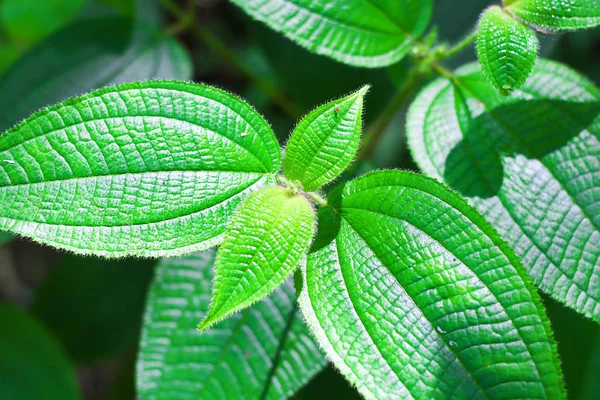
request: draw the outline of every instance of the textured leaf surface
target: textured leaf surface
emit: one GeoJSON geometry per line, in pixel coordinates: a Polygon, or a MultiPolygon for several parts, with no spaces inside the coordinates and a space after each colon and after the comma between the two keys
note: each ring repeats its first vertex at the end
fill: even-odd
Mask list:
{"type": "Polygon", "coordinates": [[[332,193],[328,202],[336,209],[320,208],[319,233],[305,266],[303,289],[299,300],[303,314],[329,358],[366,398],[466,399],[564,398],[560,368],[549,324],[537,292],[518,260],[490,225],[455,193],[431,179],[407,172],[387,171],[372,173],[349,183],[332,193]]]}
{"type": "Polygon", "coordinates": [[[508,10],[529,24],[547,31],[559,31],[583,29],[594,27],[600,24],[600,6],[597,0],[503,0],[508,10]]]}
{"type": "Polygon", "coordinates": [[[344,98],[331,102],[319,107],[310,113],[300,121],[294,130],[287,144],[283,169],[286,178],[291,181],[297,181],[301,183],[306,191],[315,191],[341,174],[349,166],[359,148],[362,126],[362,115],[364,96],[370,87],[366,86],[358,91],[344,98]]]}
{"type": "Polygon", "coordinates": [[[490,83],[503,94],[507,95],[521,87],[531,72],[536,60],[539,46],[537,36],[530,28],[516,20],[499,7],[493,6],[484,13],[479,24],[477,40],[477,53],[484,74],[490,83]]]}
{"type": "Polygon", "coordinates": [[[252,17],[264,23],[304,47],[316,53],[328,56],[338,61],[357,66],[372,68],[390,65],[400,60],[410,49],[415,39],[427,29],[432,7],[432,0],[349,0],[342,2],[331,2],[308,0],[230,0],[252,17]]]}
{"type": "Polygon", "coordinates": [[[227,229],[223,243],[219,249],[215,268],[214,295],[210,310],[206,318],[200,325],[199,329],[204,330],[220,320],[254,303],[267,295],[284,282],[297,267],[302,259],[307,253],[316,229],[316,219],[313,207],[306,197],[292,194],[285,188],[277,186],[269,186],[251,195],[240,207],[227,229]]]}
{"type": "Polygon", "coordinates": [[[12,37],[21,42],[30,43],[35,42],[63,27],[73,20],[89,0],[3,0],[0,4],[0,21],[4,30],[12,37]]]}
{"type": "Polygon", "coordinates": [[[131,255],[154,257],[182,254],[214,246],[220,241],[229,218],[242,200],[252,191],[265,184],[280,167],[280,148],[269,126],[255,110],[237,97],[209,86],[169,81],[150,81],[110,87],[43,110],[0,137],[0,229],[11,231],[49,245],[79,253],[116,257],[131,255]]]}
{"type": "Polygon", "coordinates": [[[48,399],[75,400],[80,398],[74,371],[64,352],[54,337],[37,321],[23,311],[6,304],[0,304],[0,318],[2,325],[0,332],[0,392],[0,398],[14,400],[48,399]]]}
{"type": "Polygon", "coordinates": [[[91,364],[96,361],[108,359],[123,351],[135,349],[138,343],[142,312],[155,261],[149,260],[108,260],[67,256],[51,269],[47,277],[36,291],[31,310],[54,334],[68,353],[71,359],[77,363],[91,364]]]}
{"type": "Polygon", "coordinates": [[[576,73],[561,65],[539,60],[526,84],[509,98],[502,97],[488,84],[475,64],[456,71],[457,81],[437,80],[420,94],[409,112],[408,135],[414,157],[423,171],[432,176],[440,178],[459,191],[495,226],[519,255],[537,285],[549,295],[591,318],[600,321],[600,120],[600,91],[576,73]]]}
{"type": "Polygon", "coordinates": [[[102,18],[77,23],[43,42],[28,53],[0,80],[0,107],[3,111],[0,115],[0,132],[10,128],[39,109],[108,85],[156,78],[186,80],[191,78],[191,61],[188,54],[177,42],[145,24],[110,18],[102,18]]]}
{"type": "Polygon", "coordinates": [[[197,322],[206,316],[210,302],[215,250],[160,262],[149,296],[137,369],[137,385],[140,398],[145,400],[196,399],[287,399],[325,366],[326,362],[295,308],[295,291],[290,281],[285,283],[269,297],[201,334],[196,331],[197,322]]]}

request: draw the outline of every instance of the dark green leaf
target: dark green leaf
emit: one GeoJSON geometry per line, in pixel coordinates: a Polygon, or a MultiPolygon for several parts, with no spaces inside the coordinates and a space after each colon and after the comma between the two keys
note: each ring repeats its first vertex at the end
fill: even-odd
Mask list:
{"type": "Polygon", "coordinates": [[[370,86],[365,86],[359,90],[344,98],[327,103],[317,108],[301,120],[294,130],[287,144],[283,169],[286,178],[291,181],[298,181],[306,191],[315,191],[341,174],[349,165],[354,158],[359,147],[362,128],[362,114],[364,97],[370,86]]]}
{"type": "Polygon", "coordinates": [[[229,218],[247,195],[270,181],[280,167],[280,148],[268,124],[251,106],[233,95],[206,85],[169,81],[149,81],[106,88],[41,111],[0,137],[0,229],[11,231],[43,243],[82,254],[93,254],[108,257],[140,256],[147,257],[173,256],[215,246],[220,242],[229,218]]]}
{"type": "Polygon", "coordinates": [[[14,239],[14,235],[4,231],[0,231],[0,246],[8,243],[14,239]]]}
{"type": "Polygon", "coordinates": [[[50,399],[75,400],[80,398],[74,371],[64,352],[60,347],[54,337],[38,322],[22,311],[6,304],[0,304],[0,320],[2,324],[0,331],[0,398],[14,400],[50,399]]]}
{"type": "Polygon", "coordinates": [[[228,226],[216,260],[213,299],[208,315],[200,325],[198,330],[204,330],[224,318],[249,306],[266,296],[285,281],[298,266],[302,258],[306,256],[316,230],[316,219],[313,207],[308,199],[301,195],[291,193],[288,189],[278,186],[269,186],[251,195],[239,208],[228,226]]]}
{"type": "Polygon", "coordinates": [[[50,38],[34,48],[19,61],[13,67],[0,81],[0,109],[4,110],[0,116],[0,131],[4,131],[41,108],[108,85],[155,78],[188,80],[191,76],[191,62],[185,50],[174,40],[147,25],[114,18],[105,18],[85,21],[72,26],[50,38]]]}
{"type": "Polygon", "coordinates": [[[68,256],[52,269],[47,277],[36,292],[31,311],[51,329],[73,360],[79,363],[90,363],[116,355],[120,351],[136,348],[146,292],[151,279],[154,262],[130,260],[120,261],[107,261],[94,258],[90,259],[68,256]]]}
{"type": "Polygon", "coordinates": [[[478,29],[477,46],[478,57],[484,74],[490,83],[503,94],[507,95],[521,87],[531,72],[537,57],[539,45],[536,34],[528,27],[515,19],[499,7],[495,6],[488,9],[481,18],[478,29]]]}
{"type": "Polygon", "coordinates": [[[324,1],[302,0],[230,0],[251,16],[315,53],[325,55],[347,64],[371,68],[386,66],[395,63],[405,56],[415,41],[427,28],[432,8],[432,0],[399,0],[395,1],[383,0],[348,0],[342,3],[332,3],[324,1]]]}
{"type": "Polygon", "coordinates": [[[544,31],[559,31],[584,29],[594,27],[600,24],[600,6],[597,0],[504,0],[507,10],[520,18],[527,23],[544,31]]]}
{"type": "Polygon", "coordinates": [[[140,399],[179,399],[285,399],[294,393],[325,366],[325,360],[310,336],[295,307],[295,292],[290,280],[267,298],[201,334],[195,330],[197,322],[206,316],[209,307],[215,250],[180,259],[167,260],[160,262],[149,296],[144,326],[142,343],[138,361],[138,377],[137,382],[140,399]]]}
{"type": "Polygon", "coordinates": [[[320,209],[319,233],[304,268],[303,290],[299,300],[305,318],[329,358],[366,398],[465,399],[565,398],[561,373],[550,326],[537,292],[517,258],[489,224],[458,195],[432,179],[411,173],[396,171],[381,171],[368,174],[337,189],[329,198],[330,207],[320,209]]]}
{"type": "Polygon", "coordinates": [[[409,114],[408,135],[414,157],[423,171],[432,176],[440,178],[459,191],[494,225],[518,253],[537,286],[557,300],[594,319],[600,321],[600,239],[600,91],[572,70],[555,63],[540,60],[524,86],[509,98],[502,97],[487,83],[477,65],[469,65],[456,72],[456,80],[439,79],[423,91],[412,106],[409,114]]]}

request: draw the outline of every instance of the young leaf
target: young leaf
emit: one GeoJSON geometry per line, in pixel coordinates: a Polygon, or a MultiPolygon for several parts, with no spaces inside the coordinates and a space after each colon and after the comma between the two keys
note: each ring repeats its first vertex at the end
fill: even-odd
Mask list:
{"type": "Polygon", "coordinates": [[[209,86],[173,81],[148,81],[110,87],[54,106],[37,113],[0,137],[0,229],[26,236],[42,243],[78,253],[114,257],[134,256],[149,257],[171,256],[208,248],[219,243],[230,217],[243,199],[251,192],[265,185],[280,168],[280,148],[270,127],[252,107],[235,96],[209,86]]]}
{"type": "Polygon", "coordinates": [[[600,91],[574,71],[553,62],[540,60],[524,86],[509,98],[500,96],[486,81],[477,65],[469,65],[456,72],[454,80],[438,79],[421,93],[410,109],[407,126],[409,143],[415,159],[425,173],[443,180],[458,190],[493,224],[516,251],[538,287],[557,300],[600,323],[600,245],[600,215],[598,205],[600,201],[600,118],[600,91]]]}
{"type": "Polygon", "coordinates": [[[302,119],[294,130],[287,144],[283,168],[284,174],[288,180],[300,182],[306,191],[315,191],[341,174],[348,166],[355,156],[359,146],[362,127],[362,114],[364,97],[370,86],[365,86],[356,92],[344,98],[330,102],[317,108],[302,119]]]}
{"type": "Polygon", "coordinates": [[[498,6],[492,6],[484,13],[479,24],[477,40],[477,53],[484,74],[490,83],[504,95],[508,95],[523,85],[530,73],[536,61],[539,45],[536,34],[528,27],[515,19],[498,6]]]}
{"type": "Polygon", "coordinates": [[[233,399],[285,399],[292,395],[325,366],[326,362],[310,335],[295,306],[295,292],[292,284],[289,280],[267,298],[200,335],[195,328],[197,321],[205,317],[208,312],[216,251],[211,250],[181,259],[164,260],[159,264],[148,298],[137,368],[137,385],[140,399],[199,399],[210,398],[233,399]]]}
{"type": "Polygon", "coordinates": [[[424,32],[429,22],[432,8],[432,0],[347,0],[341,4],[324,1],[302,0],[231,0],[251,16],[304,47],[318,54],[322,54],[344,63],[356,66],[371,68],[381,67],[393,64],[401,59],[408,53],[416,38],[424,32]]]}
{"type": "Polygon", "coordinates": [[[565,31],[591,28],[600,25],[600,6],[597,0],[504,0],[507,10],[520,18],[525,22],[543,31],[565,31]]]}
{"type": "Polygon", "coordinates": [[[187,80],[192,76],[191,60],[185,49],[169,36],[144,23],[114,18],[99,18],[78,23],[60,32],[35,47],[13,66],[11,70],[0,80],[0,107],[3,111],[0,115],[0,133],[8,129],[41,108],[108,85],[155,78],[187,80]]]}
{"type": "Polygon", "coordinates": [[[303,269],[303,289],[299,301],[304,317],[328,357],[367,399],[398,398],[435,399],[456,398],[550,398],[559,399],[565,396],[555,343],[539,296],[517,258],[489,224],[455,193],[431,179],[408,172],[382,171],[366,175],[334,191],[328,200],[331,207],[320,208],[319,234],[303,269]]]}
{"type": "Polygon", "coordinates": [[[0,320],[2,324],[0,331],[0,384],[0,398],[14,400],[49,399],[74,400],[80,399],[74,369],[66,355],[53,336],[36,320],[23,311],[6,304],[0,304],[0,320]]]}
{"type": "Polygon", "coordinates": [[[228,227],[216,261],[213,295],[213,299],[208,315],[197,329],[204,330],[228,316],[249,306],[266,296],[286,280],[306,255],[315,232],[316,226],[315,212],[309,200],[303,196],[290,193],[288,189],[277,186],[269,186],[251,195],[240,207],[228,227]]]}

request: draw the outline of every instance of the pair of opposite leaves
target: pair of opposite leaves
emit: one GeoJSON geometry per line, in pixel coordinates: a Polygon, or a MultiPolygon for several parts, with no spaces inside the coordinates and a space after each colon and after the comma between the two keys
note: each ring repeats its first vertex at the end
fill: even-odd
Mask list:
{"type": "MultiPolygon", "coordinates": [[[[179,255],[212,247],[222,242],[220,263],[230,262],[228,273],[215,278],[214,310],[203,328],[273,289],[305,256],[314,231],[314,211],[306,198],[275,186],[282,151],[268,125],[246,102],[213,87],[179,82],[153,81],[109,87],[41,111],[0,137],[0,228],[67,250],[110,257],[179,255]]],[[[328,205],[318,208],[319,230],[312,249],[302,264],[303,282],[300,304],[309,326],[330,358],[368,399],[390,396],[469,396],[484,393],[493,398],[508,393],[538,398],[550,393],[563,393],[560,368],[549,325],[538,295],[518,260],[487,222],[455,193],[430,178],[399,171],[380,171],[343,185],[329,196],[328,205]],[[429,374],[414,373],[425,368],[429,374]]],[[[300,122],[286,149],[285,179],[306,190],[316,190],[347,168],[358,147],[363,91],[318,108],[300,122]]]]}
{"type": "Polygon", "coordinates": [[[539,41],[535,32],[530,26],[543,33],[556,32],[590,28],[600,24],[600,7],[596,0],[504,0],[505,8],[491,6],[482,15],[479,24],[477,38],[477,54],[484,74],[490,83],[504,95],[508,95],[523,85],[531,73],[537,58],[539,47],[539,41]]]}

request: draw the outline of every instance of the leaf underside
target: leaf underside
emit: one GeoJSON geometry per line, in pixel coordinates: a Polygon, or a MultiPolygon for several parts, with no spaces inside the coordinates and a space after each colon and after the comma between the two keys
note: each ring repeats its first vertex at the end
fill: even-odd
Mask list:
{"type": "Polygon", "coordinates": [[[306,191],[315,191],[341,174],[348,166],[354,158],[359,147],[362,127],[362,114],[364,97],[369,87],[365,86],[358,91],[344,98],[331,102],[319,107],[310,113],[299,122],[287,143],[283,167],[284,175],[288,180],[300,182],[306,191]]]}
{"type": "Polygon", "coordinates": [[[525,22],[544,31],[567,31],[591,28],[600,25],[600,6],[597,0],[504,0],[508,11],[514,14],[525,22]]]}
{"type": "Polygon", "coordinates": [[[529,75],[536,61],[539,45],[536,34],[530,28],[516,20],[499,7],[495,6],[488,9],[483,15],[479,23],[477,41],[477,54],[484,74],[490,83],[503,94],[507,95],[521,87],[529,75]]]}
{"type": "Polygon", "coordinates": [[[349,183],[333,193],[328,200],[334,209],[320,209],[319,232],[305,266],[303,288],[299,302],[306,320],[328,357],[366,398],[465,399],[565,398],[561,373],[549,323],[538,295],[518,260],[489,224],[456,194],[430,178],[399,171],[385,171],[372,173],[349,183]]]}
{"type": "Polygon", "coordinates": [[[432,0],[405,0],[399,1],[377,0],[349,0],[342,2],[333,2],[306,0],[231,0],[252,17],[264,23],[310,51],[327,56],[344,63],[360,67],[373,68],[390,65],[402,59],[410,49],[415,39],[423,33],[428,25],[432,9],[432,0]]]}
{"type": "Polygon", "coordinates": [[[171,256],[209,248],[219,243],[229,218],[243,199],[251,192],[271,181],[270,176],[280,169],[280,149],[273,132],[261,116],[250,106],[235,96],[209,86],[170,81],[149,81],[109,87],[41,111],[0,137],[0,228],[28,237],[45,244],[79,253],[111,257],[137,256],[150,257],[171,256]]]}
{"type": "Polygon", "coordinates": [[[600,168],[600,91],[574,71],[553,62],[539,61],[525,85],[509,98],[499,96],[487,82],[475,64],[456,71],[457,82],[439,78],[420,94],[410,109],[407,127],[409,143],[416,161],[425,173],[443,180],[463,194],[497,229],[516,251],[538,287],[559,301],[596,321],[600,320],[600,168]]]}
{"type": "Polygon", "coordinates": [[[314,210],[308,199],[301,195],[293,195],[285,188],[278,186],[269,186],[251,195],[237,210],[228,227],[216,261],[212,304],[206,319],[201,323],[199,329],[204,330],[215,323],[263,298],[284,282],[298,266],[301,260],[307,253],[316,228],[316,219],[314,210]]]}
{"type": "Polygon", "coordinates": [[[149,295],[137,368],[137,386],[140,399],[148,400],[195,399],[285,399],[292,395],[325,366],[326,361],[314,342],[295,307],[295,292],[291,281],[285,283],[269,297],[201,334],[195,330],[197,322],[207,315],[211,294],[212,271],[216,252],[212,250],[178,259],[164,260],[159,265],[149,295]]]}

